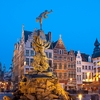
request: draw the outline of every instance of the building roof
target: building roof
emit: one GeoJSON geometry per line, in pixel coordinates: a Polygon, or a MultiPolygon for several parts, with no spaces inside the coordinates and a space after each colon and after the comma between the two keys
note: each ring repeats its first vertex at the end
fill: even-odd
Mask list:
{"type": "Polygon", "coordinates": [[[56,42],[52,42],[53,49],[55,47],[58,41],[54,41],[56,42]]]}
{"type": "Polygon", "coordinates": [[[100,47],[99,49],[100,42],[99,44],[97,37],[96,40],[94,44],[95,47],[92,55],[92,58],[100,57],[100,47]]]}
{"type": "Polygon", "coordinates": [[[93,54],[92,53],[92,58],[95,58],[100,57],[100,51],[98,52],[97,52],[93,54]]]}
{"type": "Polygon", "coordinates": [[[95,42],[94,45],[95,46],[97,46],[97,48],[100,44],[98,41],[97,37],[95,42]]]}
{"type": "Polygon", "coordinates": [[[32,33],[33,32],[24,30],[24,35],[25,39],[24,37],[26,43],[27,39],[28,41],[28,36],[32,34],[32,33]]]}
{"type": "MultiPolygon", "coordinates": [[[[81,53],[82,61],[87,62],[88,62],[88,59],[89,55],[84,53],[81,53]]],[[[77,51],[75,51],[75,56],[77,56],[77,51]]]]}
{"type": "Polygon", "coordinates": [[[89,55],[84,53],[81,53],[82,61],[88,62],[88,59],[89,55]]]}

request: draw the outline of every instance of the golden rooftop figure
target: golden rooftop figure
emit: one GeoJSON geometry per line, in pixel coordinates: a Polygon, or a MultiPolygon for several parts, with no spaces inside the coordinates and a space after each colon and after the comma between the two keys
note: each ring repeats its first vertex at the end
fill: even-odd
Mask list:
{"type": "Polygon", "coordinates": [[[53,75],[53,73],[48,70],[50,66],[49,67],[48,60],[48,59],[45,52],[45,49],[48,49],[50,46],[50,42],[46,41],[45,35],[41,29],[42,29],[42,18],[45,18],[48,13],[52,12],[53,11],[47,12],[49,11],[44,11],[46,12],[41,13],[39,17],[36,19],[41,22],[40,23],[41,28],[40,30],[36,30],[33,36],[33,39],[32,46],[35,52],[35,55],[33,57],[34,59],[32,65],[34,69],[35,70],[31,73],[27,73],[29,74],[25,76],[23,75],[22,81],[21,79],[18,90],[15,93],[14,91],[14,95],[13,99],[11,99],[6,96],[5,95],[4,100],[15,100],[16,96],[17,97],[21,98],[17,100],[56,100],[54,99],[59,100],[76,100],[71,97],[69,93],[64,90],[60,84],[59,81],[55,75],[53,75]]]}

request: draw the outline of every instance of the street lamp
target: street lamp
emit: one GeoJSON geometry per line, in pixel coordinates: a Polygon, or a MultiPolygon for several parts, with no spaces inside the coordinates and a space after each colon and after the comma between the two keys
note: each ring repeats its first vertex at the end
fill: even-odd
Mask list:
{"type": "Polygon", "coordinates": [[[70,78],[70,82],[72,82],[72,78],[70,78]]]}
{"type": "MultiPolygon", "coordinates": [[[[70,86],[72,84],[72,78],[70,78],[70,86]]],[[[70,87],[70,88],[71,88],[72,87],[70,87]]]]}
{"type": "Polygon", "coordinates": [[[82,94],[79,94],[78,96],[79,100],[82,100],[82,94]]]}

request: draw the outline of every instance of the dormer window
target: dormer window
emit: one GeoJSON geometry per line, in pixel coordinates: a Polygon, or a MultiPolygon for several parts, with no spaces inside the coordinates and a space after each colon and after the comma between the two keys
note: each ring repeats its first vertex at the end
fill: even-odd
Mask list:
{"type": "Polygon", "coordinates": [[[73,61],[73,57],[71,57],[71,61],[73,61]]]}
{"type": "Polygon", "coordinates": [[[80,58],[80,56],[77,57],[80,58]]]}

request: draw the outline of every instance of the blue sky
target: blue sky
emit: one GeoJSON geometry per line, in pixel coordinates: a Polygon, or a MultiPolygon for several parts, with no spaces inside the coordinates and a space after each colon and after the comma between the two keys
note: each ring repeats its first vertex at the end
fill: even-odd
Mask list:
{"type": "Polygon", "coordinates": [[[52,40],[55,41],[58,39],[60,34],[62,35],[62,39],[66,48],[69,52],[70,49],[76,50],[74,51],[80,50],[80,51],[91,55],[93,51],[94,47],[94,42],[97,37],[100,42],[100,0],[0,0],[0,46],[1,46],[0,51],[0,61],[4,64],[5,64],[7,68],[10,66],[13,55],[14,47],[14,43],[15,43],[21,38],[22,24],[24,24],[25,28],[25,30],[33,31],[35,27],[36,28],[39,28],[39,23],[36,23],[36,17],[42,12],[46,10],[51,10],[52,8],[53,12],[52,13],[48,15],[48,19],[44,19],[43,22],[43,29],[46,34],[49,31],[53,32],[52,33],[52,40]]]}

